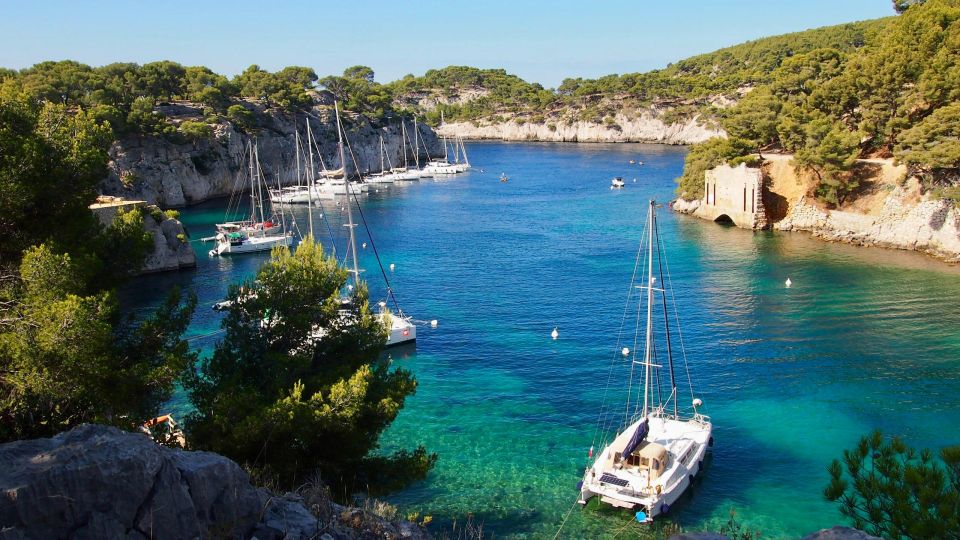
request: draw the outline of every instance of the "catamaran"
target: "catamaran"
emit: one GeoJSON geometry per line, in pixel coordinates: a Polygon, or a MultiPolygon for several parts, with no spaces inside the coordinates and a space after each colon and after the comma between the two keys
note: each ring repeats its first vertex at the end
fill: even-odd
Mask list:
{"type": "MultiPolygon", "coordinates": [[[[646,227],[646,255],[642,242],[633,275],[644,273],[646,277],[640,285],[631,284],[623,325],[634,319],[635,327],[632,343],[639,337],[642,308],[646,310],[645,345],[641,359],[627,347],[616,349],[614,363],[624,356],[629,362],[629,376],[624,379],[627,383],[626,402],[623,408],[612,406],[604,402],[595,433],[600,435],[602,449],[593,463],[586,468],[580,487],[579,502],[584,505],[597,496],[601,502],[617,507],[638,510],[636,517],[639,521],[652,521],[655,516],[665,514],[691,484],[713,442],[711,419],[698,411],[703,402],[694,396],[692,381],[687,377],[690,388],[690,409],[681,413],[674,364],[675,348],[670,344],[674,334],[680,338],[678,314],[673,310],[675,323],[671,326],[668,308],[669,270],[657,229],[655,201],[650,201],[646,227]],[[633,388],[634,374],[642,368],[642,387],[633,388]],[[655,318],[664,322],[658,334],[654,328],[655,318]],[[619,428],[613,433],[606,433],[619,418],[619,428]],[[668,282],[664,282],[664,268],[667,272],[668,282]]],[[[593,459],[593,445],[588,456],[593,459]]]]}
{"type": "Polygon", "coordinates": [[[261,194],[264,190],[262,172],[260,166],[257,147],[248,142],[250,189],[250,219],[242,222],[230,222],[217,225],[218,233],[215,238],[217,242],[216,247],[208,252],[210,256],[271,250],[273,247],[283,245],[289,246],[292,242],[292,234],[285,231],[283,216],[280,216],[279,221],[281,232],[277,233],[274,222],[265,217],[261,194]]]}

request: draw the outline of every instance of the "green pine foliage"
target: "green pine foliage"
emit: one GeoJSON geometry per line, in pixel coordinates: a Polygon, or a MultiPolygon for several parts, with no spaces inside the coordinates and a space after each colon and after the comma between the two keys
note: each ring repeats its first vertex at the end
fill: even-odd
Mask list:
{"type": "Polygon", "coordinates": [[[850,519],[855,527],[872,535],[888,539],[935,540],[960,537],[960,446],[944,447],[936,458],[930,450],[915,451],[898,438],[887,439],[878,431],[862,438],[856,448],[844,451],[843,460],[834,460],[828,468],[831,480],[824,492],[826,499],[839,503],[841,513],[850,519]]]}
{"type": "MultiPolygon", "coordinates": [[[[856,175],[850,173],[858,157],[869,155],[892,155],[909,166],[910,173],[924,175],[951,188],[960,173],[960,148],[955,142],[960,129],[957,101],[960,97],[960,0],[929,0],[925,2],[905,2],[902,16],[881,21],[883,30],[863,32],[864,42],[856,47],[821,47],[783,60],[760,85],[724,114],[722,124],[731,136],[749,141],[756,151],[769,146],[794,154],[796,166],[812,171],[820,180],[815,193],[826,203],[841,206],[858,187],[856,175]]],[[[701,172],[692,168],[684,172],[678,192],[686,190],[692,176],[701,172]]],[[[815,31],[842,32],[843,27],[815,31]]]]}
{"type": "Polygon", "coordinates": [[[231,287],[227,297],[234,300],[222,324],[225,333],[211,357],[203,359],[183,383],[196,410],[186,421],[187,438],[196,448],[214,451],[246,464],[269,471],[288,487],[319,470],[325,480],[335,486],[335,492],[344,496],[356,489],[383,489],[423,477],[437,459],[422,448],[389,456],[374,455],[381,432],[396,418],[406,398],[417,389],[413,374],[377,358],[386,338],[384,326],[370,313],[365,286],[352,291],[349,305],[342,304],[341,292],[347,287],[348,274],[309,237],[292,254],[288,248],[277,248],[253,280],[231,287]],[[315,335],[316,329],[324,329],[322,337],[315,335]]]}
{"type": "Polygon", "coordinates": [[[46,244],[26,250],[17,275],[4,275],[0,292],[0,370],[4,375],[0,380],[0,442],[39,437],[48,437],[83,423],[103,423],[133,430],[157,415],[161,405],[170,399],[175,383],[188,365],[195,361],[195,355],[180,338],[187,326],[195,305],[193,297],[184,301],[175,290],[157,312],[145,321],[122,320],[112,292],[105,290],[87,294],[83,266],[66,253],[57,253],[46,244]]]}
{"type": "Polygon", "coordinates": [[[158,414],[158,408],[170,398],[176,380],[194,357],[181,338],[193,309],[193,299],[182,299],[176,291],[155,314],[141,321],[122,318],[111,290],[133,271],[139,269],[154,240],[143,228],[143,211],[120,212],[109,227],[103,228],[87,206],[95,200],[99,181],[105,176],[110,129],[84,109],[71,111],[65,105],[37,101],[19,89],[0,83],[0,230],[0,326],[0,442],[52,435],[85,422],[101,422],[133,430],[158,414]]]}

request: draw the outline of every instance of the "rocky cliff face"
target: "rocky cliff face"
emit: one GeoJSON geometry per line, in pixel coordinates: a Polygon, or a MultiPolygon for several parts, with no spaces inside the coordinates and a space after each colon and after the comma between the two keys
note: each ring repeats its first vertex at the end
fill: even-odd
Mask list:
{"type": "Polygon", "coordinates": [[[144,228],[153,238],[154,245],[153,249],[144,262],[141,274],[196,267],[196,256],[194,250],[190,247],[186,232],[180,221],[166,216],[159,222],[148,214],[144,219],[144,228]]]}
{"type": "MultiPolygon", "coordinates": [[[[812,179],[793,170],[789,155],[770,155],[763,168],[762,189],[762,206],[766,206],[765,219],[754,223],[755,228],[772,228],[785,231],[805,231],[821,239],[862,245],[919,251],[949,262],[960,262],[960,211],[952,201],[937,199],[925,192],[917,178],[905,178],[906,168],[893,165],[891,160],[861,160],[857,167],[865,187],[853,201],[848,201],[841,209],[828,209],[810,196],[814,186],[812,179]]],[[[672,204],[675,211],[713,220],[723,213],[731,217],[736,225],[746,228],[753,227],[749,222],[740,222],[735,217],[740,208],[723,208],[706,204],[704,200],[688,201],[679,199],[672,204]]],[[[729,183],[737,190],[750,178],[727,175],[729,183]]],[[[730,168],[722,165],[710,172],[730,168]]]]}
{"type": "Polygon", "coordinates": [[[887,197],[882,210],[877,216],[854,212],[822,209],[805,196],[795,203],[787,217],[774,226],[777,230],[810,232],[813,236],[827,240],[864,245],[919,251],[950,262],[960,262],[960,213],[952,201],[944,200],[923,200],[915,203],[909,201],[903,188],[897,188],[887,197]]]}
{"type": "Polygon", "coordinates": [[[52,438],[13,442],[0,447],[0,539],[25,540],[57,538],[74,539],[222,538],[297,539],[399,538],[428,539],[427,531],[409,522],[392,522],[372,516],[362,510],[347,508],[326,501],[307,501],[295,494],[277,495],[251,485],[245,472],[235,463],[217,454],[175,450],[158,446],[146,436],[102,426],[84,425],[52,438]]]}
{"type": "Polygon", "coordinates": [[[559,120],[555,123],[536,123],[528,122],[521,124],[511,121],[496,123],[481,121],[476,125],[469,122],[446,123],[436,130],[440,136],[458,136],[470,139],[493,139],[515,141],[580,142],[640,142],[674,144],[691,144],[701,142],[715,136],[726,136],[722,130],[702,124],[698,116],[681,123],[666,123],[652,111],[644,110],[634,117],[617,114],[610,123],[559,120]]]}
{"type": "MultiPolygon", "coordinates": [[[[224,121],[214,125],[214,138],[179,144],[159,136],[132,136],[116,141],[110,149],[110,173],[100,186],[102,194],[142,200],[167,208],[184,206],[232,194],[237,174],[247,166],[245,153],[248,141],[255,140],[258,147],[260,162],[266,178],[271,184],[276,182],[279,170],[281,184],[295,184],[295,129],[300,128],[301,139],[306,135],[305,122],[309,119],[323,162],[331,169],[341,166],[336,144],[337,136],[332,107],[317,104],[307,114],[299,113],[295,116],[289,113],[265,109],[256,103],[245,103],[254,113],[258,126],[253,134],[249,135],[231,123],[224,121]]],[[[380,138],[382,134],[387,154],[395,167],[403,162],[400,122],[388,122],[386,126],[376,126],[364,117],[346,112],[342,117],[352,151],[361,172],[380,171],[380,138]]],[[[200,106],[186,103],[161,107],[161,112],[176,122],[187,120],[202,121],[203,113],[200,106]]],[[[430,127],[418,124],[422,161],[428,151],[433,157],[442,153],[442,148],[430,127]]],[[[408,142],[408,163],[413,164],[412,142],[408,142]]],[[[355,170],[349,151],[347,155],[348,170],[355,170]]],[[[412,139],[412,125],[407,124],[407,135],[412,139]]]]}

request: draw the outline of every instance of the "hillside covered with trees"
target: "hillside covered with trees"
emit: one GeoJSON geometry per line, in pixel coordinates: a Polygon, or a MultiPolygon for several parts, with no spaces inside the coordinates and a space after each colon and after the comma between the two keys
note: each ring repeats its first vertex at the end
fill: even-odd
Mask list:
{"type": "Polygon", "coordinates": [[[557,89],[546,89],[537,83],[530,83],[501,69],[481,69],[463,66],[455,66],[429,71],[422,77],[407,76],[387,85],[402,106],[418,108],[435,124],[439,123],[441,110],[446,120],[476,120],[544,122],[565,119],[597,121],[626,110],[654,106],[670,110],[667,120],[691,116],[698,113],[714,114],[713,103],[722,102],[724,97],[735,99],[754,86],[769,82],[774,71],[787,59],[819,49],[833,49],[846,53],[862,47],[882,31],[892,18],[845,24],[755,40],[682,60],[663,69],[643,73],[613,74],[596,79],[566,78],[557,89]]]}
{"type": "Polygon", "coordinates": [[[960,189],[955,187],[960,159],[960,0],[932,0],[895,3],[902,14],[884,23],[883,32],[866,32],[864,44],[853,50],[826,46],[791,56],[733,107],[722,112],[721,124],[730,137],[713,139],[692,148],[679,186],[680,195],[690,200],[702,196],[704,170],[726,161],[750,160],[756,152],[775,150],[793,154],[796,166],[811,172],[817,177],[816,195],[827,204],[840,205],[860,187],[853,169],[857,157],[893,157],[908,166],[908,176],[918,175],[933,194],[960,200],[960,189]]]}

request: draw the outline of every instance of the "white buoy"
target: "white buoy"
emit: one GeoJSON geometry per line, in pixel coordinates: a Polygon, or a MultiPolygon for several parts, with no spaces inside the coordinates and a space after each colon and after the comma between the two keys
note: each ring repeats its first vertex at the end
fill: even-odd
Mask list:
{"type": "Polygon", "coordinates": [[[349,291],[353,291],[353,285],[348,285],[348,289],[349,291]]]}
{"type": "Polygon", "coordinates": [[[621,352],[624,357],[629,356],[630,352],[630,350],[628,347],[624,347],[621,352]]]}
{"type": "Polygon", "coordinates": [[[365,249],[367,247],[367,243],[365,242],[363,242],[362,245],[362,249],[365,249]]]}
{"type": "Polygon", "coordinates": [[[552,339],[556,340],[558,338],[559,334],[558,329],[555,327],[551,333],[551,335],[552,339]]]}
{"type": "Polygon", "coordinates": [[[430,323],[431,327],[436,328],[438,324],[438,320],[434,319],[430,321],[430,323]]]}
{"type": "Polygon", "coordinates": [[[792,282],[790,278],[788,277],[785,282],[785,286],[788,288],[790,288],[792,286],[792,282]]]}
{"type": "Polygon", "coordinates": [[[692,405],[695,407],[699,407],[702,406],[703,403],[701,399],[697,398],[696,398],[692,401],[692,405]]]}
{"type": "Polygon", "coordinates": [[[386,306],[386,302],[384,301],[380,301],[378,304],[381,309],[385,308],[386,306]]]}
{"type": "Polygon", "coordinates": [[[391,263],[389,267],[391,271],[394,271],[395,269],[395,264],[393,263],[391,263]]]}

